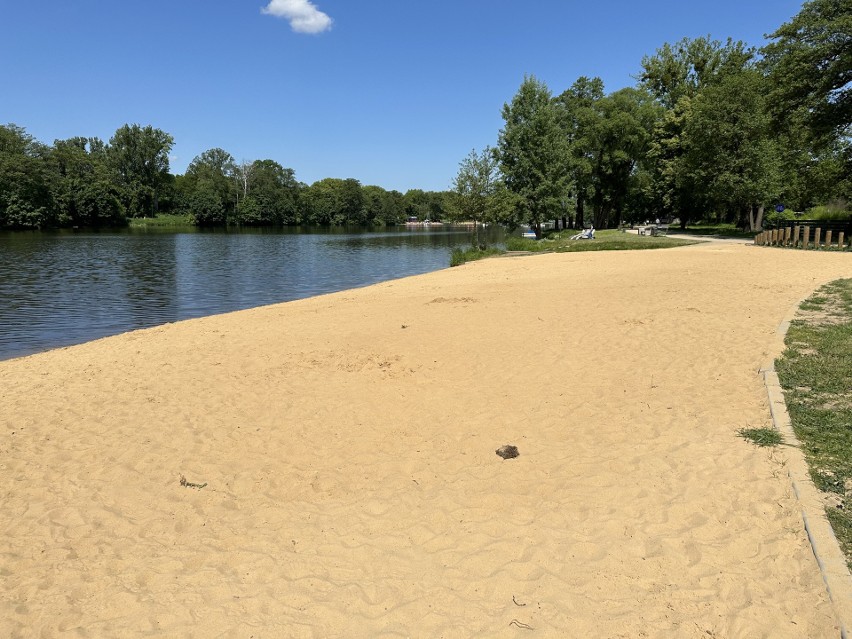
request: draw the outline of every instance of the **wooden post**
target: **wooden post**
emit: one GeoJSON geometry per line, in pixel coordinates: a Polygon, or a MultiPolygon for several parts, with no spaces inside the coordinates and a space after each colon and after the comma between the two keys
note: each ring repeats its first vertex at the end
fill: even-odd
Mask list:
{"type": "Polygon", "coordinates": [[[818,227],[815,229],[814,242],[814,247],[815,249],[819,249],[820,247],[821,229],[822,228],[818,227]]]}
{"type": "Polygon", "coordinates": [[[810,226],[804,226],[803,232],[802,249],[809,249],[810,235],[810,226]]]}
{"type": "Polygon", "coordinates": [[[830,229],[826,231],[825,240],[825,245],[827,249],[831,248],[832,236],[832,230],[830,229]]]}
{"type": "Polygon", "coordinates": [[[844,230],[839,232],[838,241],[838,248],[842,250],[845,248],[844,243],[845,238],[845,234],[844,230]]]}
{"type": "Polygon", "coordinates": [[[793,238],[793,247],[798,247],[800,242],[800,239],[801,227],[797,225],[797,226],[794,227],[793,238]]]}
{"type": "Polygon", "coordinates": [[[785,230],[784,245],[786,246],[790,244],[792,228],[790,227],[786,227],[785,230]]]}

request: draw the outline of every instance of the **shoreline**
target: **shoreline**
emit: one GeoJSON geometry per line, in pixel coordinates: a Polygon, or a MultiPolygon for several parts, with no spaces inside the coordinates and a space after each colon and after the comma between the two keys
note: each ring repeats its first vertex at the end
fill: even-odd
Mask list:
{"type": "Polygon", "coordinates": [[[242,636],[247,631],[294,636],[438,636],[515,636],[514,619],[549,635],[837,637],[837,622],[778,456],[744,442],[735,431],[772,420],[759,369],[768,355],[777,326],[794,302],[824,282],[852,273],[847,255],[756,250],[752,247],[707,243],[669,251],[566,253],[479,262],[301,300],[173,323],[0,362],[0,448],[3,452],[0,540],[0,631],[9,636],[82,632],[104,636],[159,634],[242,636]],[[520,457],[503,461],[494,450],[508,443],[519,447],[520,457]]]}

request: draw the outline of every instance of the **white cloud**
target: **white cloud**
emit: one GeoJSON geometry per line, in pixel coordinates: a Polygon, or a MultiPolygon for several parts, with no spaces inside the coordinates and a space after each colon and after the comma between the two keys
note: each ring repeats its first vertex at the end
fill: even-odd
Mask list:
{"type": "Polygon", "coordinates": [[[304,33],[320,33],[331,28],[332,20],[328,15],[321,11],[309,0],[270,0],[269,4],[262,9],[263,13],[288,20],[293,31],[304,33]]]}

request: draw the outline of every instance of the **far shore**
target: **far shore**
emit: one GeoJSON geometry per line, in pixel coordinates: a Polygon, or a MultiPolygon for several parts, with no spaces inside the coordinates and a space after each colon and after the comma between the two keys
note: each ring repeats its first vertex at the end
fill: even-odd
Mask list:
{"type": "Polygon", "coordinates": [[[759,370],[772,349],[777,326],[797,302],[828,281],[852,275],[849,254],[774,250],[737,243],[711,242],[659,251],[560,253],[490,260],[332,294],[127,333],[0,364],[0,637],[60,636],[305,637],[641,637],[838,637],[835,604],[829,599],[785,471],[785,450],[757,448],[736,433],[772,424],[759,370]],[[505,444],[518,447],[517,458],[504,459],[495,452],[505,444]]]}

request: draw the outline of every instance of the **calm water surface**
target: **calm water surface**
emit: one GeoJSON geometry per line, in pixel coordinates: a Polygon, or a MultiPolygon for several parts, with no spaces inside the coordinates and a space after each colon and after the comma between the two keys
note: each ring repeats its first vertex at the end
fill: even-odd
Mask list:
{"type": "MultiPolygon", "coordinates": [[[[158,324],[308,297],[448,267],[452,248],[469,244],[471,234],[462,228],[421,229],[371,233],[360,231],[287,229],[238,232],[160,232],[127,230],[113,233],[0,233],[0,361],[158,324]]],[[[500,231],[494,229],[489,240],[501,241],[500,231]]]]}

